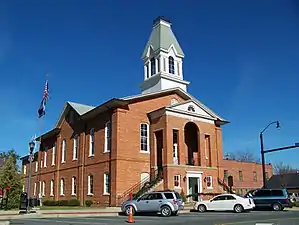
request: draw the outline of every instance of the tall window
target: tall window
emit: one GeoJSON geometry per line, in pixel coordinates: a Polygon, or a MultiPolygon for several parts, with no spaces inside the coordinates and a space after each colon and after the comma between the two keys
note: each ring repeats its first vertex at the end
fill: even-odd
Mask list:
{"type": "Polygon", "coordinates": [[[73,160],[76,160],[78,156],[78,144],[79,136],[77,135],[75,135],[73,141],[73,160]]]}
{"type": "Polygon", "coordinates": [[[205,150],[206,158],[208,162],[207,164],[209,164],[206,166],[211,167],[212,165],[212,161],[211,150],[211,146],[210,135],[205,135],[205,150]]]}
{"type": "Polygon", "coordinates": [[[25,164],[23,167],[23,172],[25,176],[27,172],[27,166],[25,164]]]}
{"type": "Polygon", "coordinates": [[[243,181],[243,175],[242,171],[239,171],[239,181],[243,181]]]}
{"type": "Polygon", "coordinates": [[[38,170],[38,161],[36,161],[35,164],[35,172],[39,171],[38,170]]]}
{"type": "Polygon", "coordinates": [[[141,151],[144,152],[148,152],[149,150],[149,125],[145,123],[142,123],[140,126],[140,135],[141,151]]]}
{"type": "Polygon", "coordinates": [[[37,183],[35,182],[34,184],[34,188],[33,195],[36,196],[37,183]]]}
{"type": "Polygon", "coordinates": [[[104,173],[104,194],[110,194],[110,177],[108,172],[104,173]]]}
{"type": "Polygon", "coordinates": [[[174,178],[174,187],[180,187],[180,175],[175,175],[174,178]]]}
{"type": "Polygon", "coordinates": [[[60,195],[63,196],[64,196],[64,188],[65,182],[64,184],[64,180],[63,177],[60,181],[60,195]]]}
{"type": "Polygon", "coordinates": [[[47,152],[45,150],[44,155],[44,167],[47,167],[47,152]]]}
{"type": "Polygon", "coordinates": [[[88,136],[90,136],[89,143],[89,156],[94,156],[94,146],[95,136],[94,129],[93,127],[90,131],[90,135],[88,136]]]}
{"type": "Polygon", "coordinates": [[[43,182],[39,181],[39,194],[42,195],[42,183],[43,182]]]}
{"type": "Polygon", "coordinates": [[[76,177],[72,177],[72,195],[76,195],[77,191],[76,181],[76,177]]]}
{"type": "Polygon", "coordinates": [[[42,196],[45,196],[45,191],[46,185],[45,181],[43,181],[42,186],[42,196]]]}
{"type": "Polygon", "coordinates": [[[52,166],[55,165],[56,149],[56,143],[54,143],[52,150],[52,166]]]}
{"type": "Polygon", "coordinates": [[[257,172],[255,170],[253,173],[253,181],[256,182],[257,182],[257,172]]]}
{"type": "Polygon", "coordinates": [[[54,180],[52,179],[50,183],[50,196],[54,196],[54,180]]]}
{"type": "Polygon", "coordinates": [[[93,195],[93,175],[89,175],[88,178],[88,195],[93,195]]]}
{"type": "Polygon", "coordinates": [[[104,151],[106,152],[110,152],[111,150],[111,121],[109,120],[105,125],[105,147],[104,151]]]}
{"type": "Polygon", "coordinates": [[[65,138],[62,142],[62,150],[61,161],[62,163],[66,162],[66,141],[65,138]]]}
{"type": "Polygon", "coordinates": [[[156,73],[156,67],[155,58],[151,58],[151,75],[157,74],[156,73]]]}
{"type": "Polygon", "coordinates": [[[174,59],[172,56],[169,56],[169,73],[174,74],[175,74],[175,70],[174,59]]]}
{"type": "Polygon", "coordinates": [[[206,179],[207,187],[208,189],[212,189],[213,188],[212,184],[213,186],[213,181],[212,176],[207,176],[206,179]]]}

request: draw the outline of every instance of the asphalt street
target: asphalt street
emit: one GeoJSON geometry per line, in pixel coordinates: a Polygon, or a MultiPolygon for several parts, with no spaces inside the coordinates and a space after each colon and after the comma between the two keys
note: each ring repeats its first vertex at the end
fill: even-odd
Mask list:
{"type": "MultiPolygon", "coordinates": [[[[299,225],[299,211],[284,211],[280,212],[264,211],[253,211],[253,212],[237,214],[228,212],[220,212],[192,213],[182,214],[173,217],[165,218],[158,216],[134,216],[135,224],[152,225],[159,225],[163,224],[176,225],[180,225],[184,223],[190,225],[238,225],[299,225]]],[[[15,225],[63,225],[61,224],[68,225],[115,225],[126,224],[127,219],[125,216],[113,217],[101,217],[77,218],[75,216],[71,218],[31,219],[17,220],[12,220],[10,224],[15,225]]]]}

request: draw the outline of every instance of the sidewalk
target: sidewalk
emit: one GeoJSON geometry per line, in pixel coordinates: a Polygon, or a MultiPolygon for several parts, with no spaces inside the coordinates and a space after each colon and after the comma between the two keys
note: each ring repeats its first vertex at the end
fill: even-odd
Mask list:
{"type": "Polygon", "coordinates": [[[63,210],[65,209],[57,210],[39,210],[33,211],[29,214],[25,214],[25,212],[24,212],[20,214],[20,210],[8,211],[0,211],[0,221],[3,220],[19,219],[32,218],[45,218],[72,217],[76,214],[76,217],[88,217],[93,216],[91,217],[100,216],[118,216],[120,211],[120,207],[109,207],[107,208],[95,208],[77,209],[63,210]]]}

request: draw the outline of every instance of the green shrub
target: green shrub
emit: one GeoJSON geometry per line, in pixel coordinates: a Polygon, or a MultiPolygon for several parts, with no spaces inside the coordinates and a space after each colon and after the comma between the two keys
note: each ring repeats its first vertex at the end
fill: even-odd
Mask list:
{"type": "Polygon", "coordinates": [[[46,206],[58,206],[58,202],[53,200],[47,200],[43,202],[43,205],[46,206]]]}
{"type": "Polygon", "coordinates": [[[80,201],[77,199],[72,199],[68,201],[68,206],[80,206],[80,201]]]}
{"type": "Polygon", "coordinates": [[[180,194],[181,197],[183,202],[186,202],[187,200],[186,196],[183,190],[182,190],[180,194]]]}
{"type": "Polygon", "coordinates": [[[89,207],[94,203],[90,200],[86,200],[85,203],[86,206],[89,207]]]}
{"type": "Polygon", "coordinates": [[[68,206],[68,200],[59,200],[58,202],[58,206],[68,206]]]}

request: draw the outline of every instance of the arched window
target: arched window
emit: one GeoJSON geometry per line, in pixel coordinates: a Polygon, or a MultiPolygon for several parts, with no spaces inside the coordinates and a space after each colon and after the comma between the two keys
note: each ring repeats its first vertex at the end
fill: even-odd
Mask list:
{"type": "Polygon", "coordinates": [[[45,191],[46,185],[45,181],[43,181],[42,186],[42,196],[45,196],[45,191]]]}
{"type": "Polygon", "coordinates": [[[145,123],[141,123],[140,126],[140,149],[141,147],[140,151],[143,152],[149,152],[149,125],[145,123]]]}
{"type": "Polygon", "coordinates": [[[93,127],[90,131],[90,138],[89,142],[90,140],[89,151],[89,156],[94,156],[94,144],[95,136],[94,129],[93,127]]]}
{"type": "Polygon", "coordinates": [[[174,58],[171,56],[169,56],[169,73],[174,74],[175,74],[175,73],[174,58]]]}
{"type": "Polygon", "coordinates": [[[78,156],[78,144],[79,136],[77,134],[74,136],[73,143],[73,160],[76,160],[78,156]]]}
{"type": "Polygon", "coordinates": [[[156,73],[156,65],[155,58],[151,58],[151,75],[157,74],[156,73]]]}
{"type": "Polygon", "coordinates": [[[108,172],[105,172],[104,175],[104,194],[110,194],[110,176],[108,172]]]}
{"type": "Polygon", "coordinates": [[[60,183],[60,195],[63,196],[64,196],[64,180],[65,179],[61,178],[60,183]]]}
{"type": "Polygon", "coordinates": [[[111,121],[109,120],[105,125],[105,147],[104,152],[110,152],[111,150],[111,121]]]}
{"type": "Polygon", "coordinates": [[[88,195],[93,195],[93,175],[89,175],[88,178],[88,195]]]}
{"type": "Polygon", "coordinates": [[[76,195],[77,188],[75,187],[77,187],[76,184],[76,177],[73,176],[72,179],[72,195],[76,195]]]}
{"type": "Polygon", "coordinates": [[[54,180],[52,179],[50,183],[50,196],[54,196],[54,180]]]}
{"type": "Polygon", "coordinates": [[[62,163],[66,162],[66,141],[65,138],[62,142],[62,150],[61,161],[62,163]]]}

